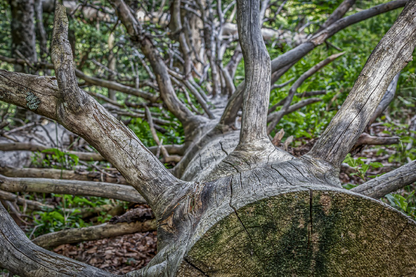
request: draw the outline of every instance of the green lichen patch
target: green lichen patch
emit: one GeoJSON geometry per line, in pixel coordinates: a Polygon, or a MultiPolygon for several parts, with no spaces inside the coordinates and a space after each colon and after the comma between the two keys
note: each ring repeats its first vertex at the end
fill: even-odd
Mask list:
{"type": "Polygon", "coordinates": [[[37,110],[41,102],[39,98],[31,92],[29,91],[27,91],[26,94],[27,107],[31,110],[37,110]]]}
{"type": "MultiPolygon", "coordinates": [[[[311,190],[310,191],[294,192],[284,194],[258,201],[241,208],[236,212],[219,221],[192,247],[186,258],[188,262],[209,276],[413,276],[416,271],[416,224],[400,213],[376,201],[351,194],[337,191],[311,190]]],[[[185,272],[187,268],[183,267],[181,271],[185,272]]],[[[180,272],[179,276],[188,276],[180,272]]]]}

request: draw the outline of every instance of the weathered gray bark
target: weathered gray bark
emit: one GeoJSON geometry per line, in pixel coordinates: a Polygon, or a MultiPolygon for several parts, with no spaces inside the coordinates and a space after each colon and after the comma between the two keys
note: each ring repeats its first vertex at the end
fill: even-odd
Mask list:
{"type": "Polygon", "coordinates": [[[145,203],[145,201],[141,195],[131,186],[100,182],[94,182],[70,180],[35,178],[11,178],[0,175],[0,189],[10,192],[29,192],[52,193],[63,194],[82,195],[112,198],[135,203],[145,203]]]}
{"type": "Polygon", "coordinates": [[[118,175],[114,176],[111,174],[104,174],[101,172],[83,171],[63,170],[59,169],[37,168],[23,168],[1,167],[0,165],[0,174],[9,177],[38,178],[61,179],[73,180],[86,181],[98,181],[110,183],[126,184],[126,180],[122,176],[118,175]]]}
{"type": "MultiPolygon", "coordinates": [[[[316,145],[311,154],[297,159],[274,147],[267,137],[266,129],[270,80],[269,60],[259,36],[259,1],[238,0],[239,27],[246,26],[240,33],[246,64],[245,98],[241,136],[238,130],[225,130],[220,124],[193,116],[189,120],[173,92],[166,67],[147,38],[142,36],[141,29],[122,0],[115,0],[114,5],[129,33],[148,58],[157,77],[163,100],[172,108],[178,107],[176,114],[185,124],[201,124],[193,133],[195,140],[188,148],[175,174],[188,182],[173,177],[126,127],[116,120],[95,101],[76,86],[75,71],[65,37],[66,27],[64,9],[58,4],[56,15],[53,57],[58,83],[54,79],[0,71],[0,96],[4,101],[29,108],[40,114],[57,120],[70,130],[82,136],[122,173],[128,183],[140,192],[154,211],[158,225],[158,253],[147,267],[127,276],[202,276],[206,275],[275,276],[277,271],[283,275],[356,276],[375,276],[410,275],[415,272],[416,223],[397,211],[378,201],[343,189],[338,178],[338,164],[354,144],[364,129],[392,78],[409,59],[416,42],[416,1],[410,1],[397,21],[375,49],[345,104],[316,145]],[[252,116],[259,122],[248,122],[252,116]],[[263,76],[258,72],[267,72],[269,76],[263,76]]],[[[0,266],[24,276],[48,276],[99,276],[106,273],[73,261],[73,269],[68,269],[68,260],[38,248],[28,241],[2,207],[0,207],[0,250],[0,266]]],[[[285,66],[293,64],[295,58],[285,66]]]]}
{"type": "Polygon", "coordinates": [[[390,193],[398,190],[406,186],[416,182],[416,161],[413,161],[399,168],[367,182],[352,189],[352,191],[371,197],[378,199],[390,193]]]}
{"type": "Polygon", "coordinates": [[[416,41],[416,22],[411,12],[416,3],[411,0],[407,5],[401,15],[393,26],[373,51],[348,97],[319,140],[314,146],[309,155],[312,157],[326,161],[338,167],[364,130],[370,120],[383,97],[394,76],[408,63],[412,60],[412,55],[416,41]],[[393,54],[385,49],[397,49],[393,54]]]}
{"type": "MultiPolygon", "coordinates": [[[[317,33],[310,39],[302,43],[293,49],[272,60],[271,64],[272,76],[272,85],[288,70],[303,57],[305,56],[316,47],[320,45],[333,35],[351,25],[375,16],[404,6],[409,1],[405,0],[399,0],[380,5],[344,18],[343,18],[349,7],[354,2],[347,0],[342,3],[343,8],[337,9],[330,17],[327,22],[332,22],[332,24],[324,23],[324,26],[328,26],[327,28],[317,33]]],[[[243,81],[236,89],[236,91],[228,103],[220,122],[221,124],[233,126],[238,112],[241,108],[243,100],[242,92],[244,89],[245,82],[243,81]]]]}
{"type": "MultiPolygon", "coordinates": [[[[49,147],[28,143],[21,142],[18,142],[14,143],[0,143],[0,151],[16,151],[20,150],[25,151],[31,151],[35,152],[38,151],[42,152],[46,154],[51,154],[55,153],[52,151],[44,151],[49,149],[51,148],[49,147]]],[[[69,151],[66,153],[76,155],[80,160],[89,161],[101,161],[105,160],[100,154],[96,153],[90,153],[73,151],[69,151]]]]}
{"type": "Polygon", "coordinates": [[[393,79],[389,85],[382,99],[376,109],[368,124],[368,125],[367,129],[378,117],[380,117],[385,110],[394,98],[398,82],[400,75],[400,71],[393,79]]]}
{"type": "Polygon", "coordinates": [[[34,276],[38,277],[51,276],[61,277],[66,276],[83,276],[87,277],[96,276],[113,276],[112,274],[82,263],[65,257],[46,250],[32,243],[15,223],[1,204],[0,205],[0,267],[10,269],[13,273],[23,277],[28,276],[32,277],[34,276]]]}
{"type": "MultiPolygon", "coordinates": [[[[12,56],[16,58],[21,58],[26,59],[33,62],[37,60],[36,47],[35,40],[36,40],[34,19],[35,13],[34,15],[35,0],[8,0],[11,8],[12,21],[11,22],[12,46],[12,56]]],[[[18,64],[15,64],[15,71],[20,72],[25,72],[30,73],[30,67],[25,68],[18,64]]]]}

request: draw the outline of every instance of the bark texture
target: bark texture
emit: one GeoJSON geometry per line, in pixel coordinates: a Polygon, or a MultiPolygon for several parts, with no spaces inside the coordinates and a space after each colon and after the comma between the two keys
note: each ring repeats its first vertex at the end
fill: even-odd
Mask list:
{"type": "MultiPolygon", "coordinates": [[[[9,2],[11,9],[12,20],[11,24],[12,44],[12,57],[26,59],[33,62],[37,61],[36,46],[36,40],[34,19],[35,17],[35,0],[9,0],[9,2]]],[[[20,72],[25,72],[29,73],[29,67],[25,68],[17,63],[15,66],[15,71],[20,72]]]]}
{"type": "Polygon", "coordinates": [[[329,162],[338,167],[364,130],[377,108],[393,78],[403,67],[412,60],[412,55],[416,42],[416,18],[414,14],[416,11],[416,1],[410,1],[406,6],[398,19],[373,51],[356,82],[348,97],[319,140],[314,146],[310,153],[311,156],[329,162]]]}
{"type": "MultiPolygon", "coordinates": [[[[259,1],[237,0],[239,35],[246,65],[246,79],[241,89],[237,88],[234,103],[244,102],[241,134],[233,128],[225,128],[223,122],[235,123],[231,119],[238,109],[233,108],[220,121],[192,114],[176,96],[171,81],[176,77],[170,72],[146,33],[123,0],[115,0],[111,1],[135,46],[139,47],[150,62],[160,89],[160,95],[167,107],[184,125],[186,137],[195,141],[188,143],[182,159],[174,171],[175,177],[164,167],[130,130],[117,120],[92,98],[78,87],[70,48],[66,39],[67,25],[64,7],[57,5],[52,53],[57,78],[43,77],[0,71],[0,97],[6,102],[29,108],[37,113],[57,120],[67,128],[83,137],[123,174],[127,182],[141,194],[155,213],[158,235],[158,253],[146,267],[126,276],[275,276],[279,273],[283,276],[373,276],[412,275],[416,270],[416,223],[401,213],[374,199],[343,189],[340,184],[338,166],[365,128],[393,77],[408,62],[416,42],[416,1],[410,1],[396,22],[374,51],[345,104],[308,156],[296,158],[273,146],[266,133],[270,83],[307,53],[339,30],[363,19],[404,5],[405,1],[395,1],[336,21],[295,50],[283,55],[271,63],[262,41],[259,22],[259,1]]],[[[0,265],[22,276],[107,276],[111,274],[59,256],[42,249],[29,242],[0,204],[0,261],[0,265]]],[[[210,19],[212,1],[198,1],[205,26],[205,43],[212,43],[211,54],[216,50],[212,31],[207,24],[210,19]]],[[[28,180],[3,177],[0,188],[25,190],[40,185],[28,180]]],[[[219,95],[212,99],[215,106],[224,107],[223,98],[219,95]]],[[[56,190],[58,181],[74,185],[77,181],[48,180],[56,190]]],[[[395,172],[408,172],[415,164],[395,172]]],[[[122,187],[131,188],[119,184],[114,193],[120,193],[122,187]]],[[[181,1],[175,1],[176,10],[181,8],[181,1]]],[[[338,10],[343,15],[348,8],[344,6],[338,10]]],[[[147,118],[152,124],[151,113],[147,109],[147,118]]],[[[216,69],[216,62],[211,60],[211,67],[216,69]]],[[[374,179],[376,185],[385,179],[374,179]]],[[[107,190],[101,182],[99,190],[107,190]]],[[[219,109],[212,113],[217,119],[219,109]]],[[[177,12],[176,25],[181,20],[177,12]]],[[[346,6],[354,2],[345,0],[346,6]]],[[[413,176],[406,176],[406,180],[412,180],[413,176]]],[[[286,104],[284,108],[288,110],[292,107],[286,104]]],[[[183,147],[171,147],[177,151],[183,147]]]]}
{"type": "Polygon", "coordinates": [[[401,276],[412,275],[416,267],[414,259],[403,259],[403,255],[413,255],[416,244],[412,237],[416,235],[416,225],[393,209],[357,195],[334,191],[310,189],[286,193],[250,204],[236,211],[218,222],[196,242],[185,258],[178,272],[178,276],[216,276],[220,271],[222,276],[401,276]]]}

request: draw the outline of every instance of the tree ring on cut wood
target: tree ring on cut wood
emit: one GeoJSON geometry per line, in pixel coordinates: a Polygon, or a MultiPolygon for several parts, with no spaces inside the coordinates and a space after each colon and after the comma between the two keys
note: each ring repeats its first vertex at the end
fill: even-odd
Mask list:
{"type": "Polygon", "coordinates": [[[194,244],[184,259],[178,271],[178,276],[410,276],[416,273],[416,223],[401,213],[378,201],[347,192],[311,189],[307,191],[291,192],[264,199],[240,208],[215,224],[194,244]]]}

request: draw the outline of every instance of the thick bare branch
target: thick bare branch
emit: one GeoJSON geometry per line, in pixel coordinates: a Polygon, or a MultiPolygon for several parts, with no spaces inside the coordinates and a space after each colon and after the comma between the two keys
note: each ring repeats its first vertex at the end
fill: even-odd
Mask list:
{"type": "Polygon", "coordinates": [[[372,136],[366,133],[362,133],[354,146],[354,148],[356,148],[363,145],[386,145],[397,144],[401,141],[399,137],[380,137],[372,136]]]}
{"type": "Polygon", "coordinates": [[[400,71],[393,79],[389,85],[382,99],[376,109],[367,126],[368,129],[372,123],[381,115],[391,102],[394,98],[400,74],[400,71]]]}
{"type": "MultiPolygon", "coordinates": [[[[115,166],[126,179],[126,181],[139,191],[145,198],[147,203],[153,208],[156,216],[168,198],[176,196],[172,191],[179,193],[186,184],[176,179],[140,141],[133,132],[115,118],[90,96],[77,88],[72,58],[69,51],[60,56],[60,46],[56,46],[54,52],[54,62],[56,63],[59,82],[59,90],[53,78],[27,75],[0,71],[0,96],[3,101],[28,108],[37,113],[56,120],[69,130],[79,135],[85,139],[106,158],[109,162],[115,166]],[[81,95],[81,100],[68,103],[71,98],[77,98],[76,95],[81,95]]],[[[62,38],[63,34],[57,31],[54,40],[55,46],[59,39],[64,43],[68,43],[62,38]]],[[[64,17],[66,13],[62,12],[55,13],[64,17]]],[[[61,19],[57,26],[62,25],[65,21],[61,19]]]]}
{"type": "Polygon", "coordinates": [[[115,184],[100,182],[69,180],[56,179],[34,178],[11,178],[0,175],[0,189],[9,192],[30,192],[51,193],[64,194],[79,195],[103,197],[116,199],[136,203],[145,203],[145,201],[141,195],[132,187],[127,185],[115,184]]]}
{"type": "Polygon", "coordinates": [[[14,194],[0,190],[0,199],[9,201],[14,202],[15,202],[19,205],[21,205],[30,209],[31,210],[36,210],[43,211],[47,209],[51,209],[55,208],[53,206],[44,204],[36,201],[25,199],[14,194]]]}
{"type": "Polygon", "coordinates": [[[379,5],[369,9],[357,13],[338,20],[327,28],[316,34],[312,38],[293,49],[278,57],[272,60],[271,64],[272,72],[274,72],[287,65],[291,63],[296,62],[307,54],[315,48],[325,42],[329,38],[333,36],[333,35],[349,26],[359,22],[378,15],[405,6],[408,0],[398,0],[387,3],[379,5]]]}
{"type": "Polygon", "coordinates": [[[123,0],[112,0],[111,2],[116,10],[121,21],[126,28],[129,35],[133,43],[134,43],[138,46],[149,61],[154,73],[155,73],[161,97],[169,110],[181,121],[184,126],[185,132],[190,132],[193,127],[191,126],[206,121],[205,118],[195,115],[178,99],[173,88],[170,77],[165,64],[149,37],[145,35],[139,24],[131,13],[129,7],[125,4],[123,0]]]}
{"type": "MultiPolygon", "coordinates": [[[[238,112],[241,109],[243,101],[243,92],[245,88],[245,81],[242,81],[237,87],[235,92],[229,100],[226,106],[222,115],[219,123],[220,125],[233,126],[235,122],[238,112]]],[[[277,80],[292,67],[294,63],[288,65],[273,73],[271,77],[271,85],[277,80]]]]}
{"type": "Polygon", "coordinates": [[[329,17],[321,27],[320,30],[324,29],[328,27],[344,16],[349,9],[355,4],[356,0],[344,0],[337,8],[329,17]]]}
{"type": "Polygon", "coordinates": [[[335,116],[309,154],[313,157],[324,160],[338,167],[364,130],[375,111],[393,78],[406,64],[412,60],[412,55],[416,42],[416,18],[414,15],[416,12],[416,1],[411,1],[407,5],[395,23],[383,38],[374,50],[357,80],[352,90],[340,110],[335,116]]]}
{"type": "Polygon", "coordinates": [[[0,250],[0,267],[5,268],[16,274],[23,277],[42,276],[77,276],[81,277],[100,276],[114,276],[107,272],[65,257],[46,250],[32,243],[18,226],[14,222],[0,202],[0,250]]]}
{"type": "Polygon", "coordinates": [[[77,114],[81,112],[84,105],[88,103],[89,98],[86,93],[79,89],[75,73],[75,68],[73,63],[72,50],[68,40],[68,20],[66,16],[66,10],[64,6],[57,5],[56,7],[51,51],[51,55],[54,66],[59,89],[60,97],[63,101],[64,107],[74,114],[77,114]]]}
{"type": "MultiPolygon", "coordinates": [[[[127,94],[139,97],[154,102],[158,99],[159,95],[154,95],[141,90],[124,85],[114,81],[110,81],[90,76],[89,76],[78,69],[75,70],[75,75],[79,78],[85,81],[90,84],[110,89],[119,91],[127,94]]],[[[22,59],[10,58],[0,55],[0,61],[2,61],[13,64],[29,65],[37,68],[50,69],[54,69],[53,64],[42,62],[37,62],[27,63],[30,62],[22,59]]]]}
{"type": "Polygon", "coordinates": [[[371,197],[376,198],[380,198],[390,193],[398,190],[406,186],[416,182],[416,160],[407,164],[376,178],[369,181],[352,189],[352,191],[371,197]]]}
{"type": "Polygon", "coordinates": [[[245,84],[242,123],[240,138],[240,144],[250,143],[267,138],[267,111],[269,102],[270,90],[270,58],[261,35],[261,29],[259,21],[260,14],[259,9],[260,1],[239,0],[237,3],[237,19],[240,43],[243,53],[245,65],[245,75],[246,77],[245,84]]]}

